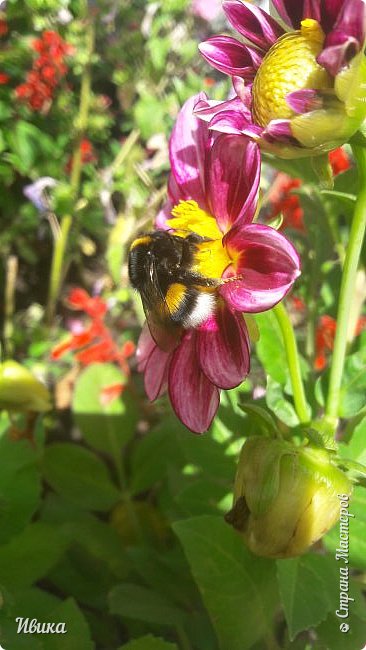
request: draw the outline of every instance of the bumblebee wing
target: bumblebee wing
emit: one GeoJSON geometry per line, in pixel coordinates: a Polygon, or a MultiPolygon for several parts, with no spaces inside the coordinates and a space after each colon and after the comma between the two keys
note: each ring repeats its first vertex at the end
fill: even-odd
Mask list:
{"type": "Polygon", "coordinates": [[[170,352],[176,347],[179,341],[181,333],[181,328],[172,321],[171,314],[160,286],[154,262],[152,259],[149,271],[150,280],[141,291],[142,302],[146,318],[152,338],[163,351],[170,352]]]}

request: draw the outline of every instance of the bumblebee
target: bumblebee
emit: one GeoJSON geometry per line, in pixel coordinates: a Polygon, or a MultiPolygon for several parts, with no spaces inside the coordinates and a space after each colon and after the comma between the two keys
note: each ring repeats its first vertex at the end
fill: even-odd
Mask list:
{"type": "Polygon", "coordinates": [[[220,280],[206,277],[195,270],[200,243],[211,241],[192,232],[183,238],[168,231],[158,230],[140,236],[132,243],[129,254],[128,266],[131,285],[140,293],[147,321],[152,337],[161,349],[169,351],[175,347],[180,339],[182,328],[196,327],[205,321],[215,310],[216,302],[216,288],[221,284],[220,280]]]}

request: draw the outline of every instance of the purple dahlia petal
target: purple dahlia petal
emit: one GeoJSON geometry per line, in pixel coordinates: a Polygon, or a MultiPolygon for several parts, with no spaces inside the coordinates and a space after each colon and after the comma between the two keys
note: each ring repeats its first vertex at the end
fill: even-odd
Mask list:
{"type": "Polygon", "coordinates": [[[163,351],[156,345],[147,362],[144,374],[144,384],[146,393],[150,401],[153,401],[165,393],[167,389],[169,368],[172,354],[163,351]]]}
{"type": "Polygon", "coordinates": [[[303,89],[287,94],[286,98],[286,102],[290,108],[294,111],[299,114],[303,114],[317,109],[322,108],[323,102],[322,98],[317,90],[309,89],[303,89]]]}
{"type": "Polygon", "coordinates": [[[293,137],[290,125],[290,120],[280,119],[275,120],[271,120],[267,126],[265,130],[265,134],[267,134],[273,138],[278,139],[283,139],[294,138],[293,137]]]}
{"type": "Polygon", "coordinates": [[[240,228],[235,228],[226,235],[225,243],[231,256],[236,259],[235,268],[235,276],[241,276],[241,278],[229,281],[221,287],[220,292],[233,309],[240,311],[257,313],[272,308],[284,297],[300,274],[300,263],[298,254],[292,244],[282,235],[268,226],[256,224],[251,224],[240,228]]]}
{"type": "Polygon", "coordinates": [[[169,395],[174,411],[183,424],[195,433],[202,433],[208,429],[215,415],[219,405],[219,392],[217,388],[206,376],[202,371],[197,358],[196,337],[197,331],[188,331],[178,348],[174,351],[172,360],[170,365],[168,381],[169,387],[169,395]]]}
{"type": "Polygon", "coordinates": [[[261,136],[263,132],[263,128],[245,119],[244,115],[239,115],[229,111],[224,111],[216,114],[211,120],[209,126],[210,129],[219,132],[229,134],[245,135],[255,139],[261,136]]]}
{"type": "Polygon", "coordinates": [[[220,228],[224,233],[235,223],[248,223],[252,221],[256,209],[258,197],[260,173],[260,155],[258,146],[249,139],[231,135],[222,135],[217,138],[208,155],[206,171],[206,184],[210,211],[216,218],[220,228]]]}
{"type": "Polygon", "coordinates": [[[136,352],[137,368],[139,372],[144,372],[149,358],[156,344],[151,335],[148,326],[146,322],[145,322],[142,329],[137,346],[136,352]]]}
{"type": "Polygon", "coordinates": [[[170,160],[173,177],[169,184],[169,197],[175,201],[192,199],[196,201],[202,209],[206,209],[204,181],[204,172],[205,158],[211,137],[206,124],[193,115],[193,108],[197,102],[206,98],[205,93],[199,93],[186,101],[179,112],[170,140],[170,160]]]}
{"type": "Polygon", "coordinates": [[[237,114],[247,121],[251,121],[251,114],[249,109],[238,96],[234,98],[226,101],[206,100],[201,100],[194,106],[194,114],[199,118],[209,123],[213,117],[224,111],[237,114]]]}
{"type": "Polygon", "coordinates": [[[266,52],[284,32],[280,25],[267,13],[254,5],[237,0],[224,0],[223,4],[223,8],[232,26],[249,41],[266,52]]]}
{"type": "Polygon", "coordinates": [[[171,218],[171,211],[174,206],[179,202],[177,201],[172,203],[169,198],[164,205],[155,218],[154,227],[158,229],[168,230],[170,228],[166,222],[171,218]]]}
{"type": "Polygon", "coordinates": [[[248,332],[242,314],[231,312],[224,303],[218,309],[216,314],[200,328],[197,334],[197,345],[200,365],[203,371],[210,381],[220,388],[229,389],[239,385],[246,377],[250,368],[250,356],[248,332]]]}
{"type": "Polygon", "coordinates": [[[326,34],[332,29],[338,17],[345,2],[348,2],[348,0],[326,0],[322,3],[321,12],[321,23],[323,30],[326,34]]]}
{"type": "Polygon", "coordinates": [[[150,333],[147,323],[145,323],[140,336],[136,353],[138,368],[139,372],[144,372],[144,381],[146,394],[152,402],[165,392],[167,388],[168,371],[171,357],[171,353],[164,352],[157,346],[150,333]]]}
{"type": "Polygon", "coordinates": [[[334,76],[356,55],[361,48],[365,39],[366,27],[366,4],[364,0],[349,0],[343,5],[333,29],[326,38],[323,51],[316,60],[334,76]]]}
{"type": "Polygon", "coordinates": [[[320,10],[320,4],[319,0],[272,0],[273,5],[282,19],[289,25],[297,29],[299,28],[302,20],[306,18],[311,18],[320,22],[321,17],[320,10]]]}
{"type": "MultiPolygon", "coordinates": [[[[234,38],[227,36],[214,36],[199,44],[199,49],[203,57],[214,67],[222,72],[231,76],[236,75],[240,76],[249,81],[253,81],[258,65],[254,68],[253,61],[253,52],[247,47],[234,38]]],[[[257,61],[260,61],[260,57],[257,57],[257,61]]]]}

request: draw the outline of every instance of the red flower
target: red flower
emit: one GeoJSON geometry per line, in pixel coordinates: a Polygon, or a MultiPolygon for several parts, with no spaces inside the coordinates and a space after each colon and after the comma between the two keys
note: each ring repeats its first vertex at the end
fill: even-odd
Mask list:
{"type": "Polygon", "coordinates": [[[7,84],[10,78],[6,73],[0,72],[0,85],[4,85],[7,84]]]}
{"type": "Polygon", "coordinates": [[[304,214],[300,204],[299,197],[290,191],[301,186],[301,180],[297,178],[293,178],[284,173],[279,172],[276,177],[274,184],[269,195],[269,200],[272,205],[272,210],[270,214],[270,220],[281,214],[283,215],[283,221],[282,228],[291,228],[305,233],[305,228],[303,218],[304,214]]]}
{"type": "Polygon", "coordinates": [[[80,144],[80,148],[82,157],[82,162],[84,163],[93,162],[97,159],[94,153],[92,143],[86,138],[82,139],[82,140],[80,144]]]}
{"type": "Polygon", "coordinates": [[[347,154],[341,146],[329,153],[329,161],[331,165],[334,176],[349,169],[351,165],[350,160],[347,154]]]}
{"type": "MultiPolygon", "coordinates": [[[[320,371],[326,367],[327,361],[326,352],[333,350],[337,323],[335,319],[327,315],[323,315],[320,319],[316,331],[315,338],[316,356],[314,362],[314,366],[315,370],[320,371]]],[[[366,328],[366,317],[362,317],[358,319],[355,330],[354,335],[357,336],[366,328]]]]}
{"type": "Polygon", "coordinates": [[[3,36],[5,36],[8,32],[9,29],[6,20],[2,19],[0,21],[0,37],[3,36]]]}
{"type": "Polygon", "coordinates": [[[135,344],[131,341],[127,341],[119,348],[104,321],[107,311],[107,305],[101,297],[92,297],[84,290],[80,288],[74,288],[69,294],[67,301],[71,308],[82,311],[92,320],[80,333],[71,336],[54,347],[51,353],[51,358],[56,361],[64,354],[71,351],[75,352],[75,359],[84,366],[92,363],[103,362],[116,362],[127,376],[129,372],[129,368],[126,360],[135,353],[135,344]]]}
{"type": "MultiPolygon", "coordinates": [[[[92,143],[86,138],[83,138],[80,143],[81,160],[82,164],[90,163],[95,162],[97,158],[94,152],[92,143]]],[[[66,173],[70,173],[73,165],[72,158],[67,161],[66,168],[66,173]]]]}
{"type": "Polygon", "coordinates": [[[18,86],[15,90],[16,98],[27,103],[29,108],[35,111],[43,111],[49,107],[52,102],[55,89],[61,80],[67,73],[68,69],[64,62],[65,56],[69,55],[73,52],[73,48],[63,40],[61,36],[55,32],[51,31],[45,31],[40,38],[33,41],[32,48],[40,54],[35,60],[31,71],[29,71],[26,77],[26,82],[18,86]]]}

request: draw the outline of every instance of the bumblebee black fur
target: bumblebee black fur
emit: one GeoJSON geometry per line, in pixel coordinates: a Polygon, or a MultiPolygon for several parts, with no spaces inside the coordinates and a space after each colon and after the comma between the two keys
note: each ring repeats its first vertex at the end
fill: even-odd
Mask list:
{"type": "Polygon", "coordinates": [[[208,240],[193,233],[185,237],[180,237],[168,231],[160,230],[141,235],[131,245],[128,266],[131,285],[140,293],[151,334],[161,348],[166,349],[172,348],[172,342],[179,339],[182,328],[196,327],[211,314],[215,307],[215,288],[221,283],[216,279],[206,277],[193,270],[199,243],[208,240]]]}

